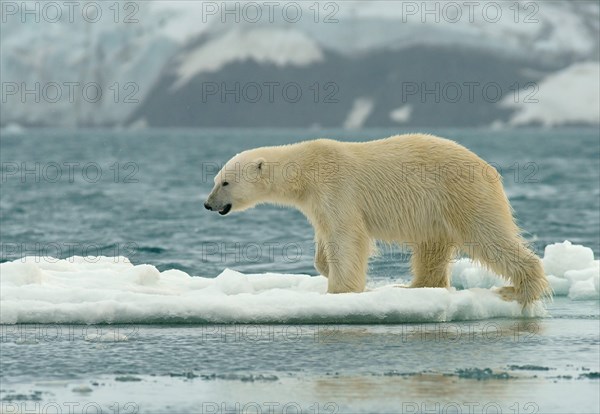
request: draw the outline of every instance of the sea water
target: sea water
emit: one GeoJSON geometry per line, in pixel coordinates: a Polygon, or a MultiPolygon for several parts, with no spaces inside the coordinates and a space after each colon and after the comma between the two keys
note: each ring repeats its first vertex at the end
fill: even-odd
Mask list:
{"type": "Polygon", "coordinates": [[[381,246],[380,254],[369,262],[369,293],[325,296],[326,280],[313,269],[312,229],[300,212],[267,205],[223,218],[202,208],[215,172],[228,158],[247,148],[321,137],[355,140],[385,137],[401,131],[211,130],[93,131],[39,130],[1,136],[2,186],[0,204],[2,247],[0,322],[1,336],[1,400],[3,412],[355,412],[598,412],[599,402],[600,338],[597,259],[600,245],[600,143],[597,129],[528,130],[501,131],[473,130],[428,131],[462,143],[499,169],[523,234],[542,258],[556,295],[554,301],[523,312],[517,304],[500,301],[493,291],[504,282],[465,258],[453,263],[453,289],[408,290],[390,286],[410,281],[409,252],[401,246],[381,246]]]}

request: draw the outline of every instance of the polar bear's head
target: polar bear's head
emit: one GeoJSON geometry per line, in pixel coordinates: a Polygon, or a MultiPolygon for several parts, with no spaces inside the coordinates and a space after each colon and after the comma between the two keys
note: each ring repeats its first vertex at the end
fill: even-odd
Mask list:
{"type": "Polygon", "coordinates": [[[230,159],[214,178],[214,186],[204,205],[207,210],[217,211],[220,215],[225,215],[232,211],[241,211],[250,208],[267,199],[272,182],[269,178],[269,164],[266,160],[264,149],[256,149],[243,152],[230,159]]]}

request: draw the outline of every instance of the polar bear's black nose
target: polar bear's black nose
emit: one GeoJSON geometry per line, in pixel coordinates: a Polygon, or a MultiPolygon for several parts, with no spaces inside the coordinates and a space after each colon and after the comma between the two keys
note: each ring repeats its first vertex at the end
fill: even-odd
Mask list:
{"type": "Polygon", "coordinates": [[[211,210],[212,212],[212,207],[207,203],[205,201],[204,206],[207,210],[211,210]]]}

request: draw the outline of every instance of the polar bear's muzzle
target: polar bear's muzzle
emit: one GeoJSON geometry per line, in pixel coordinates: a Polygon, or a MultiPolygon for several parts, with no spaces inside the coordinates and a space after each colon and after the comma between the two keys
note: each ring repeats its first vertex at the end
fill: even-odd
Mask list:
{"type": "Polygon", "coordinates": [[[212,211],[216,211],[221,215],[225,215],[229,213],[231,211],[232,205],[231,203],[226,204],[221,208],[214,208],[208,201],[204,203],[204,207],[208,210],[212,211]]]}

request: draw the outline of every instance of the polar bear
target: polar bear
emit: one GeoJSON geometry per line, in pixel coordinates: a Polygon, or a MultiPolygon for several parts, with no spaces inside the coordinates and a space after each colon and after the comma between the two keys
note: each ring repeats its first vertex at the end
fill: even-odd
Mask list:
{"type": "Polygon", "coordinates": [[[215,177],[214,186],[204,205],[206,209],[216,211],[222,215],[250,208],[260,203],[271,203],[298,208],[314,227],[316,245],[315,268],[328,279],[328,293],[362,292],[365,288],[368,259],[373,250],[374,240],[404,244],[412,249],[411,265],[414,276],[411,287],[450,287],[449,265],[456,252],[461,251],[511,282],[513,286],[502,287],[500,294],[505,300],[516,300],[525,305],[549,295],[550,289],[539,259],[527,246],[512,216],[512,211],[497,171],[471,151],[451,140],[425,134],[408,134],[367,142],[342,142],[329,139],[319,139],[288,145],[257,148],[240,153],[227,162],[215,177]]]}

